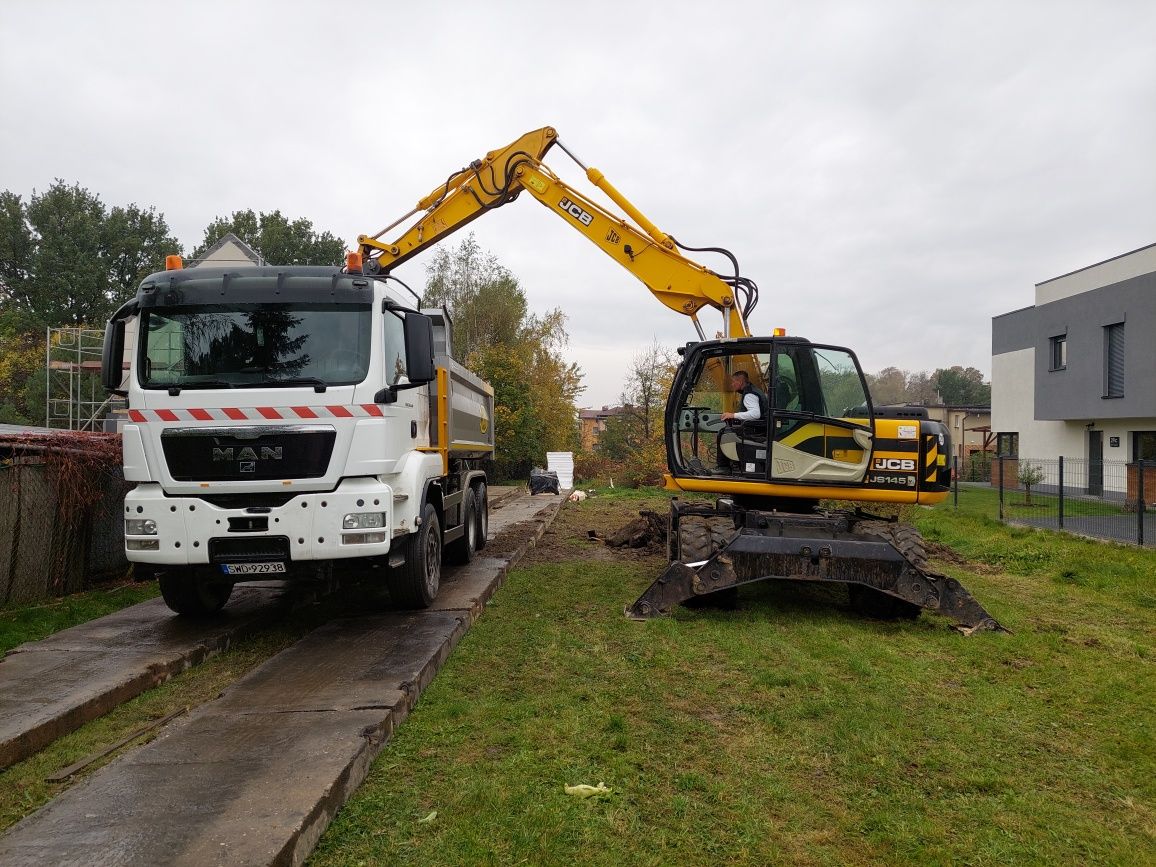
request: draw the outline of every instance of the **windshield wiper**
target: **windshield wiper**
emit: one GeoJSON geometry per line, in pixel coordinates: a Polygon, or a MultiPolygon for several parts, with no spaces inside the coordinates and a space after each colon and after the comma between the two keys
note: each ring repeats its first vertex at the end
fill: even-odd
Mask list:
{"type": "Polygon", "coordinates": [[[326,392],[328,385],[325,381],[314,377],[298,377],[296,378],[272,379],[266,379],[259,383],[261,386],[284,387],[289,387],[307,385],[313,385],[315,393],[322,393],[326,392]]]}
{"type": "Polygon", "coordinates": [[[222,380],[199,380],[169,387],[168,392],[169,396],[179,396],[182,390],[204,389],[211,388],[234,388],[233,383],[222,380]]]}

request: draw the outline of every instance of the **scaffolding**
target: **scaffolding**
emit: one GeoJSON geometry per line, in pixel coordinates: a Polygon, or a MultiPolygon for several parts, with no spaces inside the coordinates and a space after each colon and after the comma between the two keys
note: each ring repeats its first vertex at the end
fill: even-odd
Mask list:
{"type": "Polygon", "coordinates": [[[100,330],[82,327],[48,327],[46,331],[46,363],[45,426],[49,428],[75,430],[104,430],[105,419],[124,406],[124,400],[105,393],[101,379],[101,368],[104,333],[100,330]]]}

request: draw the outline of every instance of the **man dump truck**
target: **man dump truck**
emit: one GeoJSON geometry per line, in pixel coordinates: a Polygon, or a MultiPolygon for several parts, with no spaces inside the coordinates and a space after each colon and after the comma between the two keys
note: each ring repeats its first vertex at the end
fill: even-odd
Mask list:
{"type": "Polygon", "coordinates": [[[681,349],[682,360],[666,404],[665,425],[669,491],[714,495],[714,501],[673,499],[669,519],[670,567],[626,612],[637,619],[659,615],[677,604],[722,593],[744,583],[777,579],[845,583],[856,608],[873,616],[910,617],[925,609],[951,617],[963,630],[998,629],[998,624],[955,579],[930,571],[919,534],[911,527],[863,512],[862,504],[938,504],[948,495],[951,448],[947,427],[903,408],[874,407],[857,359],[851,350],[787,336],[781,328],[766,336],[753,336],[747,326],[758,299],[758,285],[740,273],[737,257],[721,247],[688,247],[657,227],[596,169],[585,166],[560,140],[552,126],[532,131],[454,172],[406,214],[376,234],[358,238],[367,273],[384,274],[483,214],[528,194],[642,282],[663,305],[690,318],[699,338],[681,349]],[[565,152],[622,213],[618,213],[574,189],[541,161],[554,146],[565,152]],[[689,252],[711,252],[726,258],[728,273],[716,273],[684,255],[689,252]],[[709,339],[698,315],[705,306],[722,313],[721,337],[709,339]],[[851,501],[855,508],[827,507],[829,501],[851,501]],[[382,237],[408,222],[395,239],[382,237]]]}
{"type": "Polygon", "coordinates": [[[487,482],[480,463],[494,452],[493,389],[452,359],[451,323],[444,309],[423,309],[388,277],[361,274],[355,254],[344,268],[306,267],[182,268],[179,257],[169,257],[166,270],[144,278],[135,297],[116,313],[106,328],[103,361],[104,387],[129,398],[128,422],[123,429],[124,474],[136,486],[125,498],[125,548],[139,575],[156,576],[166,604],[181,615],[202,616],[218,611],[230,597],[234,581],[326,575],[334,562],[359,558],[382,566],[391,598],[405,607],[427,607],[438,593],[443,557],[464,562],[485,545],[488,521],[487,482]],[[123,359],[127,324],[134,319],[136,339],[125,380],[123,359]]]}

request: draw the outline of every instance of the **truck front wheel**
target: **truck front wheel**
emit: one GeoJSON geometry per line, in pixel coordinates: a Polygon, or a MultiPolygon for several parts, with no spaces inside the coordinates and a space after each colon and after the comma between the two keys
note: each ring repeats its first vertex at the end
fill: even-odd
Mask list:
{"type": "Polygon", "coordinates": [[[171,567],[158,572],[158,581],[162,597],[169,608],[179,615],[197,618],[210,616],[220,611],[231,596],[233,585],[223,574],[210,567],[194,567],[171,567]]]}
{"type": "Polygon", "coordinates": [[[436,598],[439,589],[442,555],[441,527],[437,512],[433,505],[427,503],[424,508],[420,528],[408,538],[405,562],[389,571],[388,584],[390,595],[395,604],[404,608],[427,608],[436,598]]]}

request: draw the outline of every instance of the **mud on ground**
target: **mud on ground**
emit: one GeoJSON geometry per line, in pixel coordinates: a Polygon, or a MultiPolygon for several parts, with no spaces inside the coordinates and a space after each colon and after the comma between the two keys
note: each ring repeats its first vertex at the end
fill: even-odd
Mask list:
{"type": "Polygon", "coordinates": [[[666,565],[665,543],[656,544],[643,548],[612,548],[603,541],[639,517],[639,511],[650,510],[663,514],[669,509],[669,499],[660,493],[649,497],[592,496],[581,503],[565,502],[556,520],[522,562],[526,564],[556,562],[562,560],[617,561],[628,560],[638,562],[653,560],[656,565],[666,565]],[[598,538],[590,538],[589,531],[596,533],[598,538]]]}

